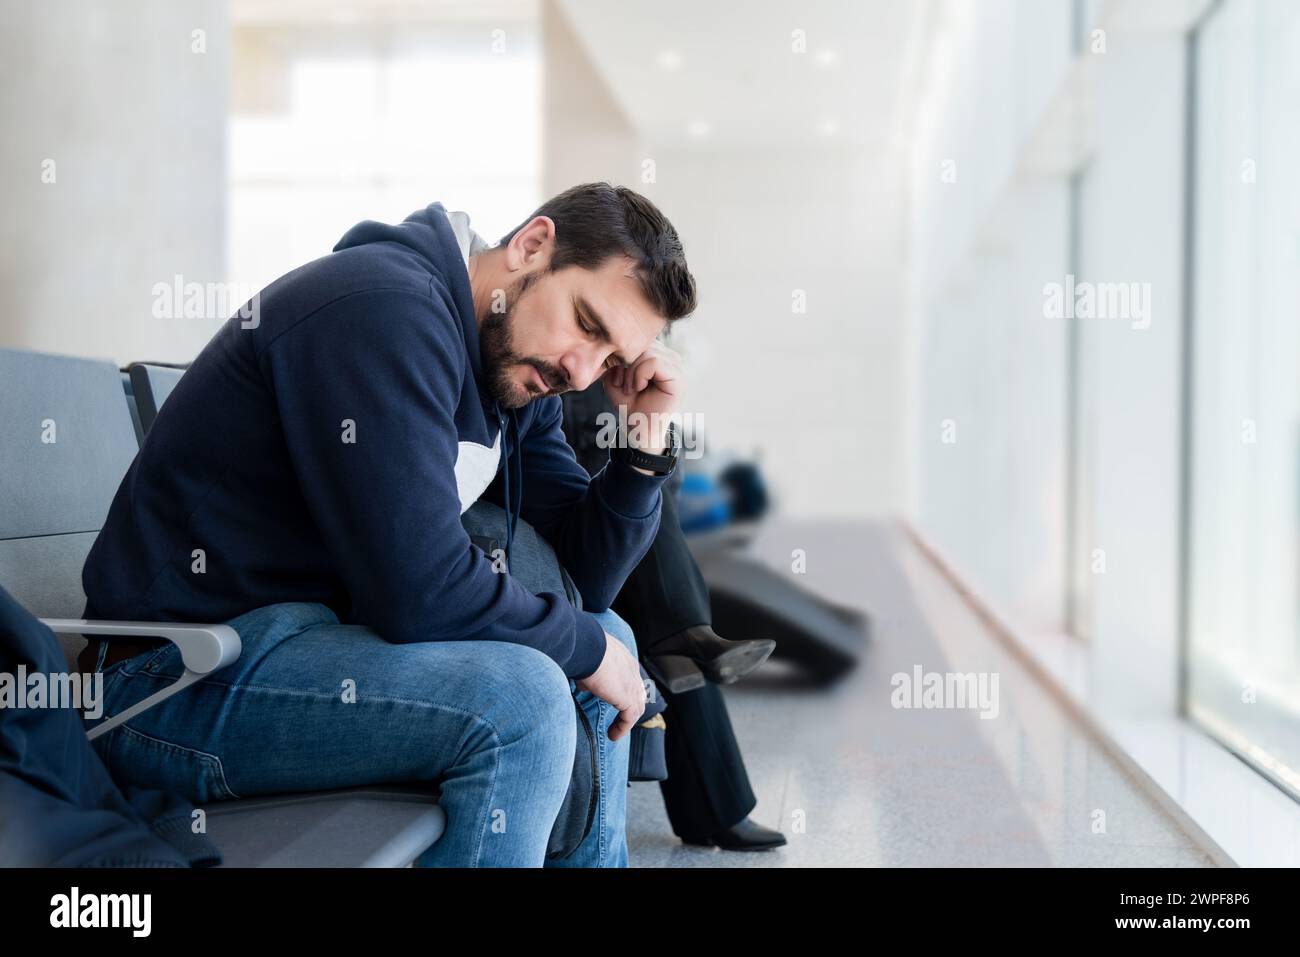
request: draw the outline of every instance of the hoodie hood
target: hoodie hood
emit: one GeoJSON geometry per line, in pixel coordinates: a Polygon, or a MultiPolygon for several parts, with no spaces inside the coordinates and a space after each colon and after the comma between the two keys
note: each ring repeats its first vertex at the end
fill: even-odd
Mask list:
{"type": "Polygon", "coordinates": [[[352,226],[333,247],[334,252],[375,243],[394,243],[413,251],[425,267],[438,278],[450,293],[456,308],[455,313],[477,387],[485,408],[497,416],[500,410],[485,386],[477,321],[466,263],[466,253],[476,253],[487,246],[476,233],[469,232],[469,243],[464,248],[451,217],[463,217],[463,229],[468,231],[468,217],[461,213],[449,213],[440,201],[412,213],[396,225],[367,220],[352,226]]]}

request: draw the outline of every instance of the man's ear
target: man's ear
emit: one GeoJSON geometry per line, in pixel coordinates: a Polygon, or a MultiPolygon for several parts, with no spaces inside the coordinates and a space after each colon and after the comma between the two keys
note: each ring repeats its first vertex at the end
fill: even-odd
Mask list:
{"type": "Polygon", "coordinates": [[[506,265],[512,271],[540,265],[544,269],[554,248],[556,229],[553,220],[545,216],[537,216],[517,231],[506,248],[506,265]]]}

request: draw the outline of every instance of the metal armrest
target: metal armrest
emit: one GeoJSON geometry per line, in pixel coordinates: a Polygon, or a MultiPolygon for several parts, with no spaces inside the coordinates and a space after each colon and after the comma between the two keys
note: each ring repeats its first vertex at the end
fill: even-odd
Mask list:
{"type": "Polygon", "coordinates": [[[237,660],[242,650],[239,634],[227,624],[209,625],[150,622],[59,619],[40,619],[55,634],[80,634],[112,637],[148,636],[165,638],[180,649],[185,672],[176,682],[141,700],[118,715],[103,720],[87,733],[88,740],[93,740],[205,677],[237,660]]]}

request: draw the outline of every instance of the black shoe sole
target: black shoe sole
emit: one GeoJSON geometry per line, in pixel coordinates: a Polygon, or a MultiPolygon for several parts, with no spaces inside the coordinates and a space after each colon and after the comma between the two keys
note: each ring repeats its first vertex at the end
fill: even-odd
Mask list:
{"type": "Polygon", "coordinates": [[[775,850],[780,847],[786,846],[788,842],[784,839],[778,842],[757,844],[731,845],[720,844],[709,838],[701,839],[681,837],[684,844],[703,847],[716,847],[721,850],[747,852],[775,850]]]}
{"type": "Polygon", "coordinates": [[[740,645],[707,662],[697,662],[698,666],[708,680],[724,685],[733,683],[751,673],[759,667],[769,658],[776,646],[776,641],[768,639],[747,641],[740,645]]]}

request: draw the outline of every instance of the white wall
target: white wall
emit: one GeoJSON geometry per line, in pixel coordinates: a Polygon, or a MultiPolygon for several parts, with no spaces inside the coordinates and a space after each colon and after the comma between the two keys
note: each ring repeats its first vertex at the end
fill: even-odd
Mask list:
{"type": "Polygon", "coordinates": [[[583,182],[603,181],[636,188],[641,151],[636,130],[608,90],[564,11],[555,0],[548,0],[542,5],[543,79],[543,121],[542,126],[543,200],[583,182]]]}
{"type": "Polygon", "coordinates": [[[910,301],[918,382],[914,424],[918,526],[996,608],[1028,633],[1065,630],[1069,598],[1071,334],[1079,340],[1077,556],[1104,552],[1104,572],[1084,564],[1074,596],[1085,614],[1100,705],[1173,712],[1177,683],[1183,218],[1185,35],[1181,28],[1108,19],[1126,4],[1094,5],[1085,29],[1105,28],[1106,51],[1072,53],[1072,5],[1066,0],[989,0],[978,5],[943,3],[925,73],[914,155],[910,301]],[[1053,319],[1044,313],[1044,283],[1062,283],[1072,270],[1080,281],[1149,283],[1152,301],[1151,326],[1140,330],[1124,319],[1053,319]],[[1082,174],[1078,260],[1071,260],[1070,177],[1082,174]]]}
{"type": "Polygon", "coordinates": [[[6,203],[0,222],[0,346],[106,357],[122,362],[137,359],[189,359],[208,339],[221,320],[153,317],[153,286],[178,274],[197,282],[223,281],[225,132],[229,49],[226,4],[220,0],[133,0],[129,5],[90,0],[19,0],[6,4],[0,39],[4,141],[0,159],[6,203]],[[206,53],[192,52],[192,30],[205,30],[206,53]],[[54,160],[54,183],[42,182],[44,161],[54,160]]]}
{"type": "Polygon", "coordinates": [[[765,475],[785,515],[805,517],[862,517],[898,514],[904,500],[904,396],[901,213],[902,193],[894,180],[870,176],[882,164],[862,148],[822,143],[806,149],[658,148],[649,143],[644,154],[655,162],[656,181],[639,187],[671,217],[681,234],[700,290],[700,308],[674,341],[687,357],[692,378],[683,408],[703,416],[709,448],[749,456],[759,451],[765,475]],[[795,290],[806,295],[806,312],[794,312],[795,290]]]}
{"type": "Polygon", "coordinates": [[[993,1],[979,5],[949,4],[940,6],[916,122],[912,174],[911,300],[919,387],[915,407],[915,515],[918,522],[986,592],[1036,627],[1058,627],[1064,602],[1067,327],[1042,317],[1042,285],[1065,276],[1069,249],[1068,192],[1065,179],[1017,177],[1017,167],[1044,106],[1068,65],[1070,44],[1069,4],[993,1]]]}
{"type": "Polygon", "coordinates": [[[1094,523],[1082,536],[1105,553],[1106,572],[1094,575],[1093,637],[1099,660],[1117,665],[1100,688],[1113,706],[1172,707],[1177,665],[1181,478],[1181,399],[1183,328],[1185,40],[1181,35],[1153,33],[1114,37],[1099,76],[1099,148],[1089,173],[1089,200],[1082,207],[1083,242],[1082,257],[1086,273],[1107,281],[1139,281],[1151,284],[1151,323],[1145,330],[1123,321],[1092,320],[1085,331],[1093,337],[1091,395],[1096,399],[1082,412],[1095,420],[1094,523]]]}

